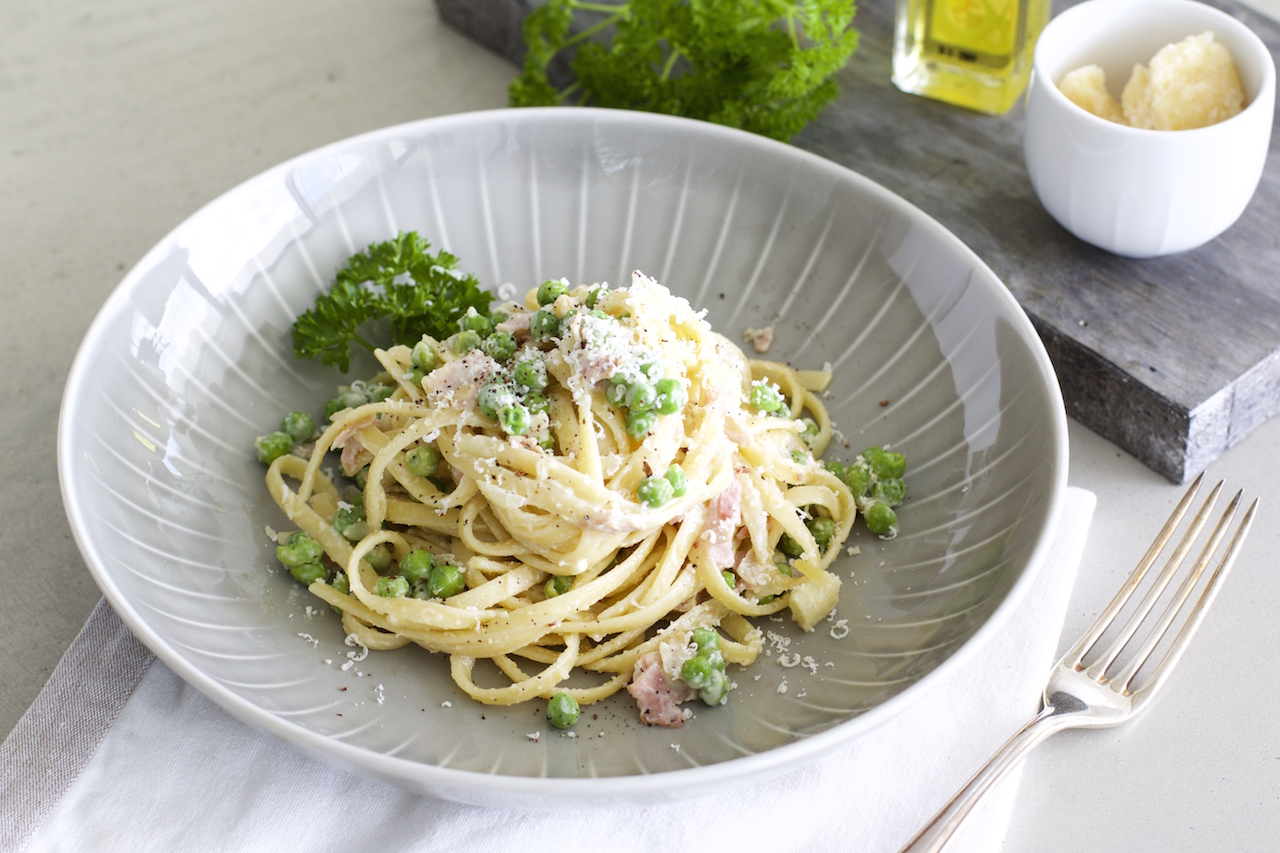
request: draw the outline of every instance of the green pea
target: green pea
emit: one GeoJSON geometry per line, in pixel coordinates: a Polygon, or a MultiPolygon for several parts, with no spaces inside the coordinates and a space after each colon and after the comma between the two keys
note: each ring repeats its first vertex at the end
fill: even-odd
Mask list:
{"type": "Polygon", "coordinates": [[[715,630],[709,627],[703,626],[695,629],[692,635],[692,639],[695,646],[700,650],[718,648],[719,636],[715,630]]]}
{"type": "Polygon", "coordinates": [[[860,497],[864,495],[870,485],[870,471],[865,461],[857,461],[843,468],[837,475],[842,482],[847,486],[855,497],[860,497]]]}
{"type": "Polygon", "coordinates": [[[722,570],[721,575],[726,585],[732,589],[736,589],[737,578],[733,571],[729,570],[722,570]]]}
{"type": "Polygon", "coordinates": [[[805,451],[797,449],[790,452],[790,457],[793,463],[798,465],[807,463],[810,458],[809,454],[805,451]]]}
{"type": "Polygon", "coordinates": [[[616,407],[625,407],[628,390],[627,385],[621,382],[615,383],[610,383],[605,390],[605,399],[612,405],[616,407]]]}
{"type": "Polygon", "coordinates": [[[357,541],[369,533],[364,512],[362,508],[350,504],[340,505],[335,514],[331,525],[349,541],[357,541]]]}
{"type": "Polygon", "coordinates": [[[825,550],[835,535],[836,531],[836,524],[832,519],[819,516],[811,519],[808,524],[809,529],[813,535],[820,549],[825,550]]]}
{"type": "Polygon", "coordinates": [[[394,392],[395,388],[391,385],[380,383],[365,386],[364,394],[366,402],[380,402],[390,397],[394,392]]]}
{"type": "Polygon", "coordinates": [[[653,429],[658,414],[654,411],[641,412],[629,409],[625,418],[625,429],[629,436],[636,441],[641,441],[653,429]]]}
{"type": "Polygon", "coordinates": [[[784,404],[780,392],[771,385],[763,382],[757,382],[752,385],[748,395],[748,404],[757,411],[769,413],[779,410],[784,404]]]}
{"type": "Polygon", "coordinates": [[[308,563],[318,562],[323,554],[323,546],[303,531],[297,531],[288,537],[285,544],[277,547],[276,554],[280,562],[286,566],[293,567],[308,563]]]}
{"type": "Polygon", "coordinates": [[[390,567],[393,560],[393,555],[389,547],[384,544],[380,544],[370,549],[366,554],[364,559],[374,570],[380,574],[385,574],[390,567]]]}
{"type": "Polygon", "coordinates": [[[320,562],[312,562],[290,567],[290,572],[297,581],[305,586],[309,586],[312,583],[318,580],[327,579],[328,575],[328,570],[320,562]]]}
{"type": "Polygon", "coordinates": [[[433,474],[439,466],[441,458],[436,448],[425,445],[418,445],[408,450],[405,454],[405,464],[409,471],[416,476],[424,477],[433,474]]]}
{"type": "Polygon", "coordinates": [[[327,420],[332,420],[336,414],[346,409],[358,407],[366,403],[367,399],[363,393],[350,389],[342,392],[335,398],[326,403],[324,411],[327,420]]]}
{"type": "Polygon", "coordinates": [[[539,305],[544,306],[554,302],[558,297],[567,293],[568,288],[563,280],[548,280],[540,284],[537,291],[537,300],[539,305]]]}
{"type": "Polygon", "coordinates": [[[470,331],[475,333],[482,338],[490,334],[492,330],[492,325],[488,317],[478,313],[474,307],[469,307],[464,315],[459,318],[458,323],[460,331],[465,332],[470,331]]]}
{"type": "Polygon", "coordinates": [[[408,581],[403,576],[395,575],[377,578],[374,588],[375,594],[381,597],[390,598],[406,597],[410,590],[408,581]]]}
{"type": "Polygon", "coordinates": [[[332,421],[335,415],[340,411],[348,407],[343,402],[342,398],[338,397],[327,401],[323,410],[323,414],[326,421],[332,421]]]}
{"type": "Polygon", "coordinates": [[[873,533],[879,535],[888,535],[896,528],[898,520],[895,511],[882,501],[874,501],[864,510],[864,518],[868,529],[873,533]]]}
{"type": "Polygon", "coordinates": [[[906,491],[905,482],[901,479],[881,479],[876,482],[872,489],[872,495],[874,499],[882,501],[892,507],[898,506],[904,500],[906,491]]]}
{"type": "Polygon", "coordinates": [[[650,476],[642,480],[637,487],[637,497],[640,502],[652,508],[660,507],[673,497],[674,490],[671,482],[664,477],[650,476]]]}
{"type": "Polygon", "coordinates": [[[687,477],[682,468],[678,465],[671,465],[663,476],[671,483],[672,489],[672,496],[677,498],[685,495],[687,491],[687,477]]]}
{"type": "Polygon", "coordinates": [[[547,341],[560,335],[560,320],[552,311],[545,309],[540,309],[532,315],[530,323],[531,335],[535,341],[547,341]]]}
{"type": "Polygon", "coordinates": [[[544,429],[537,437],[538,446],[544,450],[550,452],[554,450],[554,437],[549,429],[544,429]]]}
{"type": "Polygon", "coordinates": [[[765,605],[773,602],[775,596],[771,594],[760,598],[755,602],[759,605],[765,605]]]}
{"type": "Polygon", "coordinates": [[[527,431],[529,423],[529,411],[523,404],[515,403],[501,408],[498,412],[498,421],[501,428],[509,435],[522,435],[527,431]]]}
{"type": "Polygon", "coordinates": [[[344,527],[365,520],[365,515],[362,507],[349,503],[339,505],[335,513],[333,520],[333,524],[334,528],[340,530],[344,527]]]}
{"type": "Polygon", "coordinates": [[[426,372],[422,368],[414,366],[404,373],[403,379],[411,385],[420,386],[426,372]]]}
{"type": "Polygon", "coordinates": [[[556,694],[549,700],[547,708],[547,719],[552,726],[558,729],[566,729],[572,727],[580,717],[580,710],[578,702],[571,694],[561,692],[556,694]]]}
{"type": "Polygon", "coordinates": [[[687,402],[687,392],[683,386],[678,380],[670,378],[662,378],[655,383],[656,397],[655,407],[660,414],[665,415],[673,414],[682,409],[687,402]]]}
{"type": "Polygon", "coordinates": [[[820,432],[820,428],[814,419],[807,417],[799,418],[799,422],[803,427],[799,434],[799,436],[806,446],[811,447],[818,437],[820,432]]]}
{"type": "Polygon", "coordinates": [[[781,554],[774,554],[774,562],[779,572],[789,577],[793,577],[793,570],[787,558],[781,554]]]}
{"type": "Polygon", "coordinates": [[[337,591],[349,595],[350,593],[350,585],[348,577],[345,573],[339,572],[332,582],[332,587],[337,591]]]}
{"type": "Polygon", "coordinates": [[[501,376],[495,375],[484,384],[477,393],[476,404],[481,413],[490,419],[496,419],[498,410],[512,402],[515,395],[511,388],[507,385],[501,376]]]}
{"type": "Polygon", "coordinates": [[[424,340],[421,340],[415,344],[411,353],[411,363],[420,370],[428,372],[434,369],[437,363],[437,356],[433,347],[424,340]]]}
{"type": "Polygon", "coordinates": [[[544,391],[548,383],[548,376],[545,363],[540,357],[528,357],[517,362],[513,371],[513,377],[516,385],[534,391],[544,391]]]}
{"type": "Polygon", "coordinates": [[[309,541],[313,542],[315,541],[306,531],[298,530],[290,534],[286,540],[286,545],[297,545],[301,543],[309,541]]]}
{"type": "Polygon", "coordinates": [[[277,431],[255,439],[255,450],[259,461],[265,464],[270,464],[278,458],[288,454],[292,451],[294,444],[293,440],[286,432],[277,431]]]}
{"type": "Polygon", "coordinates": [[[638,379],[627,387],[626,404],[629,409],[642,412],[648,411],[654,407],[657,395],[654,385],[649,382],[638,379]]]}
{"type": "Polygon", "coordinates": [[[506,312],[500,311],[491,311],[489,315],[492,325],[495,328],[508,320],[509,316],[506,312]]]}
{"type": "Polygon", "coordinates": [[[609,289],[606,285],[602,285],[591,288],[586,296],[585,303],[589,309],[594,309],[600,297],[608,293],[609,289]]]}
{"type": "Polygon", "coordinates": [[[424,549],[413,549],[399,560],[400,575],[406,579],[410,584],[416,584],[426,578],[434,566],[434,560],[432,554],[424,549]]]}
{"type": "Polygon", "coordinates": [[[730,682],[722,670],[714,670],[708,684],[700,690],[699,695],[703,702],[710,706],[715,706],[724,703],[730,688],[730,682]]]}
{"type": "Polygon", "coordinates": [[[703,657],[694,657],[684,662],[681,667],[680,678],[693,689],[700,690],[710,685],[717,671],[708,659],[703,657]]]}
{"type": "Polygon", "coordinates": [[[433,598],[446,598],[462,592],[466,587],[465,575],[459,567],[450,563],[438,563],[431,569],[427,579],[427,588],[433,598]]]}
{"type": "Polygon", "coordinates": [[[350,408],[355,408],[368,402],[368,398],[363,390],[357,387],[352,387],[342,392],[338,397],[350,408]]]}
{"type": "Polygon", "coordinates": [[[548,412],[550,404],[548,399],[542,392],[532,391],[525,398],[524,403],[531,415],[535,415],[548,412]]]}
{"type": "Polygon", "coordinates": [[[789,557],[795,558],[803,555],[803,548],[793,537],[785,533],[779,538],[778,547],[781,552],[789,557]]]}
{"type": "Polygon", "coordinates": [[[544,586],[544,592],[547,598],[553,598],[564,594],[570,590],[574,582],[574,577],[557,575],[549,579],[544,586]]]}
{"type": "Polygon", "coordinates": [[[906,461],[904,454],[884,450],[878,447],[870,447],[863,451],[862,456],[869,465],[872,472],[879,479],[901,479],[905,473],[906,461]]]}
{"type": "Polygon", "coordinates": [[[294,411],[285,416],[281,424],[280,431],[288,434],[294,443],[303,443],[310,440],[314,436],[316,429],[314,420],[308,413],[301,411],[294,411]]]}
{"type": "Polygon", "coordinates": [[[358,490],[363,491],[366,487],[368,482],[369,466],[367,465],[358,470],[353,477],[355,484],[358,490]]]}
{"type": "Polygon", "coordinates": [[[497,332],[484,340],[481,347],[484,352],[496,361],[503,362],[510,360],[515,355],[517,347],[514,336],[508,332],[497,332]]]}
{"type": "Polygon", "coordinates": [[[453,337],[452,348],[455,354],[461,355],[465,355],[478,348],[481,342],[481,338],[479,334],[472,330],[465,330],[459,332],[453,337]]]}

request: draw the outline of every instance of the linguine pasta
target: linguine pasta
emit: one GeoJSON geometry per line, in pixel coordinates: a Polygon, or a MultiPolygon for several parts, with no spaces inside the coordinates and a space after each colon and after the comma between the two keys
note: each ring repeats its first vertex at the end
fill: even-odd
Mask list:
{"type": "Polygon", "coordinates": [[[827,571],[850,531],[857,509],[852,491],[820,461],[832,429],[819,395],[830,375],[747,358],[684,300],[637,272],[626,289],[568,287],[540,306],[537,292],[502,308],[495,330],[516,343],[517,352],[498,353],[426,339],[415,351],[402,345],[376,351],[393,394],[337,412],[306,454],[284,454],[269,464],[266,485],[291,522],[317,542],[342,574],[310,583],[310,591],[342,612],[343,629],[374,651],[412,644],[449,656],[451,677],[464,692],[484,704],[507,705],[567,692],[584,705],[618,692],[656,660],[673,680],[696,649],[690,640],[698,629],[714,629],[724,661],[749,666],[761,651],[762,635],[748,619],[787,610],[800,627],[810,631],[836,604],[840,581],[827,571]],[[441,598],[391,582],[408,555],[417,550],[457,569],[466,586],[441,598]],[[344,474],[361,476],[364,526],[337,530],[334,519],[347,503],[324,460],[339,451],[344,474]],[[413,470],[418,447],[438,453],[438,467],[424,474],[413,470]],[[542,389],[521,384],[521,363],[540,363],[542,389]],[[656,377],[670,395],[655,402],[633,389],[656,377]],[[423,372],[421,354],[435,366],[423,372]]]}

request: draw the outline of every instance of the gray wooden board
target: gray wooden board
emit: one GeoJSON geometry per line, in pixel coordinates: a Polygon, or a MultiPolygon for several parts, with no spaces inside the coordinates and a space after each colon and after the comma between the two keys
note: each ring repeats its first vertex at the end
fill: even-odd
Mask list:
{"type": "MultiPolygon", "coordinates": [[[[932,215],[967,244],[1002,278],[1032,319],[1054,363],[1070,415],[1176,482],[1188,479],[1280,410],[1280,150],[1275,129],[1260,187],[1240,220],[1220,237],[1198,249],[1161,259],[1135,260],[1112,255],[1078,241],[1048,216],[1033,193],[1021,155],[1023,103],[1002,117],[987,116],[900,92],[890,83],[893,0],[863,0],[855,20],[862,42],[840,77],[842,96],[792,142],[875,180],[932,215]]],[[[520,23],[533,0],[436,0],[443,18],[513,60],[521,57],[520,23]]],[[[1253,28],[1275,55],[1280,49],[1280,24],[1231,0],[1212,2],[1253,28]]],[[[1059,1],[1055,13],[1072,4],[1059,1]]]]}

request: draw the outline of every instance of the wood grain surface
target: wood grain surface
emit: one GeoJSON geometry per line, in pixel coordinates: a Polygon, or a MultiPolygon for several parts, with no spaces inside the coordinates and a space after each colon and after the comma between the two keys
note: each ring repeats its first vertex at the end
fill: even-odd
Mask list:
{"type": "MultiPolygon", "coordinates": [[[[1280,148],[1275,130],[1259,190],[1239,221],[1218,238],[1195,250],[1159,259],[1137,260],[1115,256],[1081,242],[1063,229],[1042,209],[1030,185],[1022,157],[1023,102],[1003,116],[990,117],[898,91],[890,82],[893,0],[864,0],[854,21],[861,34],[860,47],[839,77],[842,96],[792,142],[865,175],[912,202],[954,232],[1000,276],[1032,319],[1056,368],[1069,415],[1110,440],[1174,482],[1188,479],[1280,410],[1280,148]]],[[[535,0],[436,0],[443,19],[517,62],[522,55],[519,25],[535,0]]],[[[1280,49],[1280,24],[1230,0],[1212,2],[1254,29],[1275,55],[1280,49]]],[[[1073,4],[1060,1],[1055,13],[1073,4]]]]}

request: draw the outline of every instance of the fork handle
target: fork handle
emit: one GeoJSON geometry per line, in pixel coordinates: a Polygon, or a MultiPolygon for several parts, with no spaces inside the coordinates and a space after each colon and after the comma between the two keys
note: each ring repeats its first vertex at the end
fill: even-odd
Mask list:
{"type": "Polygon", "coordinates": [[[981,797],[1008,774],[1033,748],[1053,734],[1073,725],[1069,716],[1049,705],[1010,738],[963,787],[899,853],[935,853],[942,850],[959,827],[960,823],[978,802],[981,797]]]}

